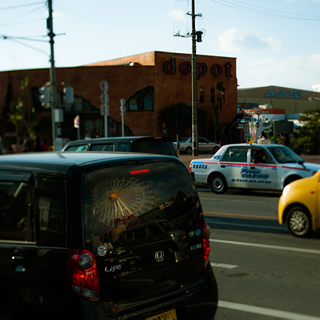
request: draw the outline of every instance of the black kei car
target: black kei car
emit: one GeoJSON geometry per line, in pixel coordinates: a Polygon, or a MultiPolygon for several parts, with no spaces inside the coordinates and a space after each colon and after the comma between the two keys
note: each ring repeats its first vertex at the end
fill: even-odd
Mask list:
{"type": "Polygon", "coordinates": [[[198,195],[186,166],[176,157],[130,153],[62,152],[44,152],[7,155],[0,156],[0,269],[1,280],[0,301],[0,319],[105,319],[120,320],[124,319],[149,320],[163,319],[170,320],[212,320],[215,316],[218,300],[217,284],[209,260],[209,239],[210,229],[205,221],[198,195]]]}

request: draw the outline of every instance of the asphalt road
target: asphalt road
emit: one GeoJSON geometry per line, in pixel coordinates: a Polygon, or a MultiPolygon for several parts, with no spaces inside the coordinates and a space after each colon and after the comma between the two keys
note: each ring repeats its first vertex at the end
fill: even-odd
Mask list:
{"type": "Polygon", "coordinates": [[[219,306],[216,316],[216,320],[263,320],[283,319],[298,320],[320,320],[320,308],[319,304],[320,288],[320,275],[319,271],[320,259],[320,239],[319,235],[309,239],[299,239],[290,235],[285,226],[280,226],[277,221],[277,207],[280,193],[264,192],[245,193],[235,190],[222,195],[213,194],[206,186],[198,189],[206,220],[212,229],[211,238],[211,251],[210,255],[211,263],[219,285],[219,306]]]}

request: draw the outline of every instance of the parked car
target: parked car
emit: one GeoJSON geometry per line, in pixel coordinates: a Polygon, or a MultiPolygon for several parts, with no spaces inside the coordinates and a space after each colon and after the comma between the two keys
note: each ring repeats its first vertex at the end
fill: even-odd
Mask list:
{"type": "MultiPolygon", "coordinates": [[[[218,143],[211,142],[208,140],[202,137],[198,137],[198,147],[199,153],[210,153],[214,154],[219,150],[220,146],[218,143]]],[[[186,138],[182,138],[179,142],[179,150],[181,153],[185,153],[189,155],[192,155],[192,137],[184,137],[186,138]]]]}
{"type": "Polygon", "coordinates": [[[224,193],[229,188],[272,190],[282,191],[285,186],[291,182],[298,179],[312,176],[316,171],[320,169],[320,165],[310,163],[306,163],[292,151],[288,147],[274,144],[231,144],[221,147],[215,155],[210,159],[193,159],[190,164],[190,172],[196,182],[201,183],[208,184],[213,192],[218,193],[224,193]]]}
{"type": "Polygon", "coordinates": [[[288,229],[292,235],[299,237],[307,237],[313,232],[320,232],[320,210],[319,206],[320,200],[320,171],[311,177],[305,178],[291,183],[285,187],[279,200],[278,211],[278,219],[280,224],[286,224],[288,229]]]}
{"type": "Polygon", "coordinates": [[[40,152],[0,156],[0,250],[1,264],[0,319],[97,319],[121,319],[214,320],[218,299],[217,284],[209,260],[210,247],[209,243],[210,229],[205,222],[199,197],[186,166],[176,157],[130,153],[70,152],[40,152]]]}
{"type": "Polygon", "coordinates": [[[151,153],[168,155],[177,156],[177,150],[174,143],[172,138],[168,137],[135,136],[128,136],[126,137],[122,137],[100,138],[91,139],[75,140],[69,142],[63,147],[62,151],[97,151],[120,152],[132,152],[151,153]]]}

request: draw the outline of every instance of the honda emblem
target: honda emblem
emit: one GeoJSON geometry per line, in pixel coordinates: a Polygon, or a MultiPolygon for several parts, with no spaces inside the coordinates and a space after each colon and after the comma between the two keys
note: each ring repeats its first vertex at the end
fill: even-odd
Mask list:
{"type": "Polygon", "coordinates": [[[159,251],[155,252],[155,261],[158,262],[163,262],[165,258],[165,255],[163,251],[159,251]]]}

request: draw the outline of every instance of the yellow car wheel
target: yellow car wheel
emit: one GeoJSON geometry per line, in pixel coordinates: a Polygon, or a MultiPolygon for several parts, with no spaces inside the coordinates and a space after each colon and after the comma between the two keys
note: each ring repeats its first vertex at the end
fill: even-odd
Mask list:
{"type": "Polygon", "coordinates": [[[291,208],[288,214],[287,219],[287,226],[290,233],[297,237],[308,237],[312,229],[311,221],[309,212],[308,211],[305,207],[301,206],[296,206],[292,208],[291,208]]]}

